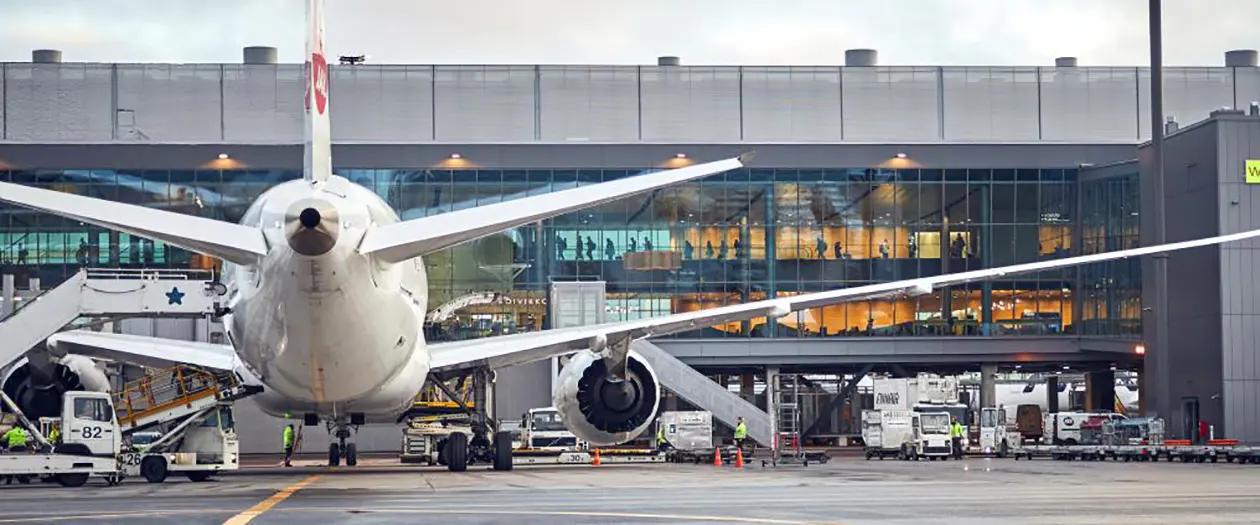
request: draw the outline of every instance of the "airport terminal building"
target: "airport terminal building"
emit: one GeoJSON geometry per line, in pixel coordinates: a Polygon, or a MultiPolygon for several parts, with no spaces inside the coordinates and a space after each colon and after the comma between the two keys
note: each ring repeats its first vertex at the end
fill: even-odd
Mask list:
{"type": "MultiPolygon", "coordinates": [[[[756,151],[751,167],[495,235],[427,259],[431,310],[447,305],[428,328],[434,340],[549,328],[548,287],[555,281],[603,280],[608,320],[625,320],[799,293],[1136,247],[1150,231],[1139,146],[1150,138],[1149,70],[1135,67],[1079,67],[1071,57],[1041,67],[880,67],[872,50],[850,50],[846,66],[690,66],[665,56],[654,65],[344,65],[331,68],[334,171],[377,192],[407,219],[756,151]]],[[[1260,397],[1260,366],[1247,340],[1223,336],[1225,313],[1191,316],[1202,338],[1184,340],[1173,330],[1172,362],[1160,367],[1140,352],[1145,318],[1142,261],[1122,261],[966,286],[907,300],[872,300],[810,310],[784,318],[710,327],[661,341],[661,346],[706,373],[744,374],[771,366],[786,370],[850,373],[868,364],[907,370],[941,367],[1057,370],[1065,366],[1106,375],[1113,369],[1145,369],[1143,399],[1179,435],[1189,407],[1232,438],[1260,440],[1260,408],[1241,408],[1260,397]],[[1218,356],[1192,381],[1173,374],[1188,354],[1218,356]]],[[[248,48],[241,64],[103,64],[62,61],[58,53],[36,52],[34,62],[2,64],[0,116],[0,179],[237,222],[253,199],[275,183],[301,177],[302,65],[275,63],[274,49],[248,48]]],[[[35,277],[45,289],[86,267],[214,268],[214,263],[178,248],[0,204],[0,266],[23,286],[35,277]]],[[[1224,108],[1247,108],[1260,98],[1260,73],[1254,51],[1228,52],[1224,66],[1167,68],[1165,110],[1182,128],[1224,108]]],[[[497,395],[501,414],[550,403],[546,366],[503,375],[497,395]]],[[[1223,304],[1231,286],[1222,277],[1193,289],[1175,288],[1174,305],[1223,304]]],[[[1169,241],[1256,228],[1260,219],[1169,230],[1169,241]]],[[[1167,190],[1170,216],[1211,215],[1210,200],[1228,211],[1224,190],[1191,209],[1173,205],[1176,192],[1195,193],[1191,183],[1167,190]]],[[[1250,152],[1230,137],[1231,154],[1260,158],[1260,117],[1229,115],[1238,127],[1251,125],[1250,152]]],[[[1168,153],[1167,172],[1225,169],[1226,160],[1189,169],[1168,153]]],[[[259,437],[273,449],[278,422],[259,437]]],[[[213,337],[190,329],[185,337],[213,337]]]]}

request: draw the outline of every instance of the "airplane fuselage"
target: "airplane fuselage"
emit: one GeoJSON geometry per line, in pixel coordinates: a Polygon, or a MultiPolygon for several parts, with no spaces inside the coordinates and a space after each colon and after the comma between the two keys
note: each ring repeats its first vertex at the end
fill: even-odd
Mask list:
{"type": "Polygon", "coordinates": [[[422,261],[418,258],[392,265],[358,253],[357,247],[364,234],[373,227],[398,222],[398,214],[376,194],[339,176],[323,182],[296,180],[277,185],[260,196],[246,212],[240,224],[263,230],[268,246],[267,254],[252,265],[225,264],[223,271],[231,313],[223,318],[229,339],[244,366],[243,375],[262,384],[266,391],[255,398],[264,411],[276,416],[298,416],[313,412],[325,418],[343,419],[351,413],[362,413],[372,420],[390,420],[405,409],[421,389],[429,369],[422,325],[427,304],[427,283],[422,261]]]}

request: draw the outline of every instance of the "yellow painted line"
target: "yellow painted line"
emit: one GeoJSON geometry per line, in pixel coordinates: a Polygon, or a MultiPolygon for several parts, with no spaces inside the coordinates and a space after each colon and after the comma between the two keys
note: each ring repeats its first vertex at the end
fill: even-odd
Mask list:
{"type": "Polygon", "coordinates": [[[313,475],[301,481],[279,491],[270,497],[224,522],[224,525],[243,525],[248,523],[253,519],[269,510],[273,507],[291,496],[299,490],[316,481],[321,475],[313,475]]]}

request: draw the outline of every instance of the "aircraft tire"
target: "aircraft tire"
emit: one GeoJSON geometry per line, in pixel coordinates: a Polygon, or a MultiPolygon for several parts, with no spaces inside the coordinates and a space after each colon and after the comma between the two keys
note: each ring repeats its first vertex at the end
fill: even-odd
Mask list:
{"type": "Polygon", "coordinates": [[[512,436],[510,432],[502,431],[494,433],[494,470],[499,471],[509,471],[513,469],[512,443],[512,436]]]}
{"type": "Polygon", "coordinates": [[[329,446],[328,461],[328,465],[331,467],[339,466],[341,458],[341,450],[339,444],[335,443],[331,443],[329,446]]]}
{"type": "Polygon", "coordinates": [[[468,448],[468,436],[461,432],[452,432],[447,441],[446,457],[448,469],[453,472],[463,472],[467,470],[468,448]]]}
{"type": "Polygon", "coordinates": [[[355,443],[347,443],[345,449],[345,462],[347,466],[357,466],[357,448],[355,443]]]}

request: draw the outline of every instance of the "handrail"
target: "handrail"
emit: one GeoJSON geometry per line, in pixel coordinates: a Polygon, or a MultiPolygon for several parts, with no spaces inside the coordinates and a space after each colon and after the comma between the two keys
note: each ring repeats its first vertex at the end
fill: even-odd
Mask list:
{"type": "Polygon", "coordinates": [[[178,365],[127,383],[114,396],[114,403],[120,425],[125,427],[134,425],[136,421],[142,418],[210,397],[217,398],[225,390],[235,387],[235,377],[230,374],[218,375],[186,365],[178,365]]]}
{"type": "Polygon", "coordinates": [[[189,280],[196,280],[209,281],[214,279],[215,271],[200,269],[138,269],[116,268],[88,268],[83,270],[89,279],[129,279],[152,280],[181,278],[189,280]]]}

